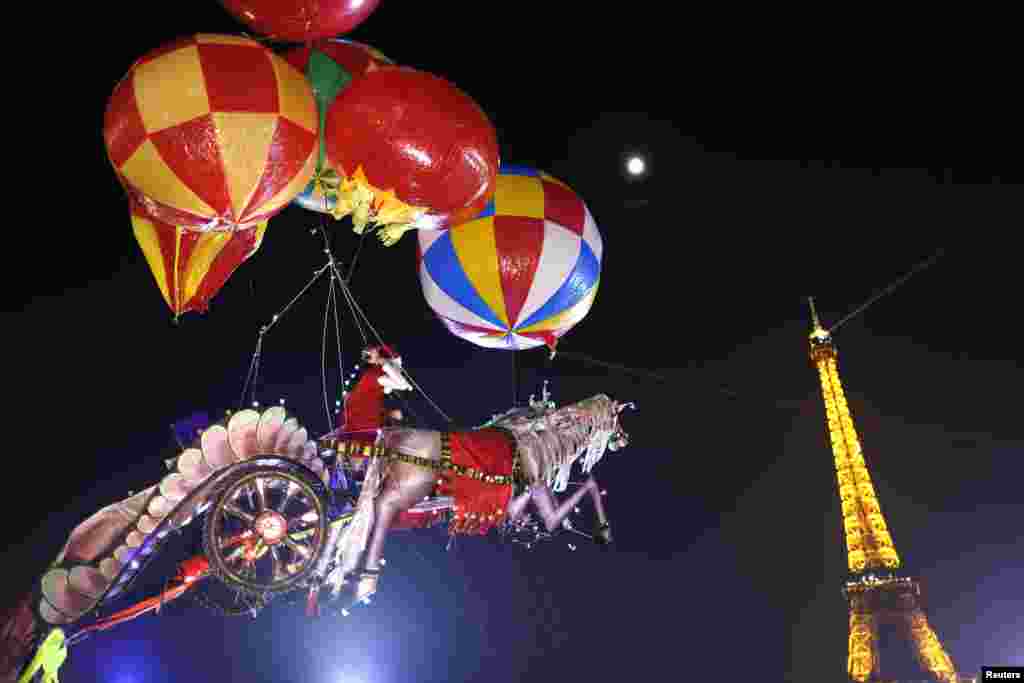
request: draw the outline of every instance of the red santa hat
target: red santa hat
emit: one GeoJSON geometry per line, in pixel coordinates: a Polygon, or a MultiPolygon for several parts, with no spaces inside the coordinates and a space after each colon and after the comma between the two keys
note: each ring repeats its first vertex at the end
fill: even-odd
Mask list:
{"type": "Polygon", "coordinates": [[[381,345],[379,346],[370,346],[365,349],[364,354],[372,350],[376,350],[382,359],[392,359],[396,358],[398,354],[394,350],[393,348],[387,345],[381,345]]]}

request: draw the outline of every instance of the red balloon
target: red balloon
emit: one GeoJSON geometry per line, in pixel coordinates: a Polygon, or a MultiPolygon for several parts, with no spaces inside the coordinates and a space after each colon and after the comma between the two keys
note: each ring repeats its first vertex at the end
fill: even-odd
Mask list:
{"type": "Polygon", "coordinates": [[[380,0],[221,0],[221,4],[240,21],[259,34],[287,41],[304,42],[341,35],[351,31],[365,20],[379,5],[380,0]]]}
{"type": "Polygon", "coordinates": [[[381,67],[357,79],[339,95],[328,111],[325,129],[328,156],[346,176],[351,176],[360,168],[371,186],[383,191],[393,191],[401,201],[409,205],[428,208],[433,228],[439,229],[456,225],[476,217],[494,195],[499,162],[499,153],[496,130],[487,116],[475,101],[449,82],[435,75],[404,67],[381,67]]]}

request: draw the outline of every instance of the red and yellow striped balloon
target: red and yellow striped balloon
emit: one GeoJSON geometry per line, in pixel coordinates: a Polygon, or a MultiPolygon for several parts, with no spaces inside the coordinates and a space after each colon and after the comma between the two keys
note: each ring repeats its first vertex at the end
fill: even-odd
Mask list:
{"type": "Polygon", "coordinates": [[[187,311],[205,312],[210,302],[237,267],[259,249],[267,224],[266,220],[251,227],[233,231],[215,231],[199,232],[162,222],[150,216],[138,203],[132,201],[131,219],[135,235],[165,300],[176,318],[187,311]]]}
{"type": "Polygon", "coordinates": [[[231,35],[199,34],[160,47],[139,60],[116,87],[108,103],[103,129],[108,155],[122,183],[151,216],[163,222],[192,230],[235,230],[262,223],[282,209],[301,192],[314,174],[319,128],[313,93],[303,74],[277,55],[253,40],[231,35]]]}

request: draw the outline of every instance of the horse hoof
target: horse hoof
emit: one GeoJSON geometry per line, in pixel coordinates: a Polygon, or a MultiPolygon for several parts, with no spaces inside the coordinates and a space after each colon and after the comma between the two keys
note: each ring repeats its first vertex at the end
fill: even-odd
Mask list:
{"type": "Polygon", "coordinates": [[[603,546],[609,546],[613,541],[609,523],[605,523],[600,525],[596,528],[593,537],[596,544],[603,546]]]}
{"type": "Polygon", "coordinates": [[[352,609],[361,605],[368,605],[372,602],[371,598],[376,594],[380,575],[379,570],[363,570],[355,574],[353,582],[349,586],[349,590],[346,596],[346,601],[348,605],[348,609],[352,609]]]}

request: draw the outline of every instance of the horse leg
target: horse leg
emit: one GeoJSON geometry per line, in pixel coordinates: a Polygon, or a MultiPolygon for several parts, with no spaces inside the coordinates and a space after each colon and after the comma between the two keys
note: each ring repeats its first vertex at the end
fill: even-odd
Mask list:
{"type": "Polygon", "coordinates": [[[532,496],[532,491],[528,489],[527,491],[510,500],[506,507],[506,520],[513,521],[520,517],[523,513],[532,496]]]}
{"type": "Polygon", "coordinates": [[[608,521],[606,513],[604,508],[602,496],[597,483],[591,475],[588,481],[593,482],[593,486],[589,489],[593,506],[598,520],[599,527],[608,527],[608,521]]]}
{"type": "Polygon", "coordinates": [[[599,523],[603,526],[607,523],[601,503],[597,482],[591,476],[586,482],[560,504],[547,486],[542,484],[531,487],[530,498],[534,503],[545,525],[546,529],[550,532],[557,528],[584,496],[590,494],[599,518],[599,523]]]}
{"type": "Polygon", "coordinates": [[[354,603],[358,603],[376,592],[387,534],[397,515],[411,507],[431,493],[436,483],[436,474],[428,469],[401,462],[396,462],[391,464],[379,494],[374,502],[374,518],[371,534],[363,564],[363,571],[356,571],[356,582],[352,589],[352,598],[354,603]]]}
{"type": "Polygon", "coordinates": [[[588,481],[594,483],[590,490],[592,502],[594,507],[598,522],[597,526],[594,533],[594,540],[601,545],[609,545],[612,541],[612,536],[606,513],[603,504],[602,495],[596,482],[591,476],[588,481]]]}
{"type": "MultiPolygon", "coordinates": [[[[365,569],[378,571],[387,533],[398,514],[405,511],[433,493],[437,480],[437,473],[430,469],[400,461],[390,463],[374,508],[374,522],[364,564],[365,569]]],[[[420,457],[436,461],[440,456],[440,435],[436,432],[407,429],[392,429],[384,432],[384,442],[387,447],[396,449],[401,445],[420,457]]]]}
{"type": "Polygon", "coordinates": [[[409,509],[432,492],[436,483],[436,474],[431,470],[402,462],[396,462],[391,465],[381,491],[374,504],[374,522],[364,564],[367,575],[361,578],[356,589],[356,600],[375,592],[377,575],[379,571],[387,534],[397,515],[409,509]]]}

